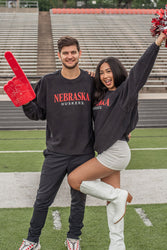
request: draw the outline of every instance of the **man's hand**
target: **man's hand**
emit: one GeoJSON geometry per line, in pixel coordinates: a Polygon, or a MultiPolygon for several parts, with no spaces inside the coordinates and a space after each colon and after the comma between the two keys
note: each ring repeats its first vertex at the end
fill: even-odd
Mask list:
{"type": "Polygon", "coordinates": [[[18,107],[24,105],[28,103],[36,97],[35,93],[33,89],[26,76],[21,68],[13,55],[10,51],[6,51],[8,52],[5,52],[5,57],[9,64],[15,75],[15,77],[6,84],[4,85],[4,89],[7,94],[15,106],[18,107]]]}

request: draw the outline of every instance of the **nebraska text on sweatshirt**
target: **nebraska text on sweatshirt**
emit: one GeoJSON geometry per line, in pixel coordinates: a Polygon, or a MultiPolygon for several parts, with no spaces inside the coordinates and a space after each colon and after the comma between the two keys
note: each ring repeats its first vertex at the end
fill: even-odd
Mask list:
{"type": "Polygon", "coordinates": [[[44,76],[38,83],[35,90],[36,94],[36,99],[23,107],[24,112],[27,117],[33,120],[46,119],[47,123],[46,134],[46,140],[47,148],[51,151],[55,152],[69,155],[88,154],[93,152],[93,148],[94,138],[92,126],[92,107],[93,85],[93,79],[89,76],[87,72],[81,70],[80,76],[78,78],[71,80],[67,79],[62,76],[60,71],[44,76]]]}

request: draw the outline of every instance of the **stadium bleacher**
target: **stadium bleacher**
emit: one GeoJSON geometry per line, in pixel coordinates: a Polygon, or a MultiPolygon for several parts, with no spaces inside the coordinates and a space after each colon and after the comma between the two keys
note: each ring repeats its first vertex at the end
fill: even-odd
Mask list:
{"type": "Polygon", "coordinates": [[[3,92],[2,87],[6,81],[6,77],[12,77],[13,77],[13,73],[6,60],[4,56],[5,51],[11,51],[17,59],[17,60],[26,74],[29,75],[36,76],[37,72],[37,67],[38,45],[38,13],[16,13],[18,12],[10,13],[2,12],[0,15],[0,31],[1,29],[0,44],[1,49],[0,56],[0,79],[1,93],[3,92]]]}
{"type": "MultiPolygon", "coordinates": [[[[94,13],[83,11],[76,14],[74,10],[67,10],[63,13],[56,13],[52,10],[46,13],[34,12],[27,13],[17,12],[4,12],[0,13],[0,28],[1,32],[0,41],[1,50],[0,55],[0,93],[4,95],[3,86],[14,75],[4,57],[4,52],[8,50],[12,51],[21,66],[32,84],[36,82],[41,76],[45,74],[61,68],[61,63],[58,58],[57,53],[57,41],[61,36],[68,35],[74,36],[79,40],[82,52],[80,63],[80,67],[86,70],[94,71],[99,60],[107,56],[111,56],[118,57],[129,71],[148,46],[155,40],[150,34],[151,21],[154,16],[153,11],[140,13],[136,12],[122,13],[119,11],[113,13],[109,10],[94,13]]],[[[160,93],[167,94],[167,65],[166,48],[162,46],[155,64],[150,76],[146,84],[141,91],[141,93],[160,93]]],[[[161,124],[167,124],[164,113],[167,114],[167,110],[161,112],[162,103],[155,101],[155,105],[159,105],[159,114],[163,114],[162,123],[157,119],[156,125],[153,121],[153,126],[157,126],[161,124]]],[[[2,103],[2,110],[6,109],[10,109],[10,105],[5,105],[10,102],[2,103]]],[[[6,127],[11,128],[9,124],[4,122],[0,127],[1,130],[6,127]]],[[[150,126],[150,121],[145,123],[146,117],[140,126],[150,126]]],[[[35,129],[39,125],[40,129],[44,127],[43,123],[35,123],[35,129]]],[[[142,101],[146,107],[149,102],[142,101]]],[[[31,123],[29,128],[34,128],[31,123]]],[[[3,116],[7,114],[7,112],[3,112],[3,116]]],[[[153,114],[153,109],[149,114],[153,114]]],[[[165,105],[167,100],[164,99],[165,105]]]]}
{"type": "MultiPolygon", "coordinates": [[[[61,63],[57,57],[57,47],[56,45],[58,38],[64,35],[69,35],[76,37],[80,42],[82,52],[82,56],[80,62],[80,66],[84,69],[95,70],[97,64],[99,60],[107,56],[111,56],[118,57],[129,71],[148,46],[155,40],[151,35],[150,30],[152,15],[132,15],[126,14],[108,15],[100,14],[96,15],[86,14],[58,14],[56,15],[51,13],[52,31],[55,51],[55,55],[57,68],[61,68],[61,63]]],[[[166,48],[162,48],[152,71],[151,76],[148,80],[146,87],[144,87],[142,91],[163,92],[167,90],[167,85],[163,77],[167,75],[167,58],[165,52],[166,48]],[[153,78],[159,76],[162,78],[153,78]]]]}
{"type": "MultiPolygon", "coordinates": [[[[144,15],[134,14],[132,15],[126,14],[54,14],[50,10],[52,34],[54,49],[51,53],[54,53],[56,68],[54,64],[52,68],[58,69],[62,66],[57,56],[57,41],[61,36],[66,35],[74,36],[79,39],[82,51],[82,56],[80,62],[80,67],[84,69],[95,70],[98,61],[104,57],[111,55],[119,58],[128,70],[133,66],[139,57],[144,51],[150,43],[154,41],[150,32],[151,20],[154,15],[148,14],[144,15]]],[[[43,56],[43,65],[42,70],[37,68],[40,66],[37,64],[39,54],[40,46],[38,42],[40,39],[38,32],[40,28],[38,25],[39,13],[7,13],[5,12],[0,14],[0,27],[1,31],[0,44],[1,48],[0,59],[0,81],[1,89],[6,81],[5,77],[14,75],[13,74],[4,57],[4,53],[7,49],[13,52],[27,76],[40,76],[47,72],[43,70],[48,68],[48,61],[43,56]]],[[[166,48],[162,48],[146,85],[143,89],[144,92],[167,92],[166,76],[167,68],[167,58],[165,52],[166,48]]]]}

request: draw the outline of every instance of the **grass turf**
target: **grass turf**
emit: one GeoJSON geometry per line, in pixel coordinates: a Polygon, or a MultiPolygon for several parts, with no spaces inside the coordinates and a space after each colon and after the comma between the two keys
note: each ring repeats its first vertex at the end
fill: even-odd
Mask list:
{"type": "MultiPolygon", "coordinates": [[[[37,150],[41,150],[41,151],[45,149],[45,131],[36,131],[0,131],[0,147],[1,151],[37,150]]],[[[37,172],[41,170],[42,163],[44,158],[42,152],[37,153],[33,152],[34,153],[6,153],[0,154],[0,172],[30,172],[32,171],[37,172]]],[[[132,132],[132,136],[129,142],[130,148],[163,148],[167,147],[166,138],[167,140],[167,129],[165,128],[163,129],[137,129],[132,132]]],[[[159,150],[153,151],[149,150],[143,151],[132,151],[132,156],[131,161],[127,169],[153,169],[160,168],[166,169],[167,165],[166,156],[167,150],[159,150]]]]}
{"type": "MultiPolygon", "coordinates": [[[[139,205],[141,206],[132,205],[128,206],[125,221],[125,242],[128,250],[166,250],[166,236],[167,220],[166,216],[167,204],[156,204],[154,205],[139,205]],[[139,207],[143,208],[154,226],[151,227],[146,227],[134,208],[139,207]]],[[[26,237],[32,213],[32,209],[30,208],[16,209],[0,209],[0,219],[1,223],[0,232],[0,249],[4,250],[17,249],[21,243],[22,238],[26,237]]],[[[108,236],[108,231],[105,207],[86,207],[84,222],[85,226],[82,231],[83,232],[82,237],[81,246],[83,250],[108,250],[109,241],[108,236]]],[[[64,242],[68,228],[68,224],[69,208],[50,208],[47,220],[41,236],[41,244],[43,250],[52,250],[56,249],[61,250],[65,249],[64,242]],[[62,229],[58,231],[54,229],[51,211],[56,209],[60,211],[62,223],[62,229]]],[[[45,149],[45,131],[0,131],[0,147],[1,151],[22,150],[41,150],[45,149]]],[[[0,155],[0,172],[11,172],[40,171],[42,166],[43,158],[42,153],[4,153],[0,155]]],[[[139,148],[166,147],[167,129],[137,129],[132,132],[132,137],[129,143],[130,148],[139,148]]],[[[167,168],[166,157],[166,150],[160,150],[158,151],[132,151],[132,159],[127,169],[138,169],[167,168]]]]}
{"type": "MultiPolygon", "coordinates": [[[[158,204],[154,205],[131,205],[127,207],[127,212],[125,218],[125,242],[128,250],[166,250],[166,239],[167,217],[166,219],[167,204],[158,204]],[[147,227],[143,222],[135,210],[136,207],[141,207],[146,213],[153,225],[152,227],[147,227]]],[[[30,219],[32,214],[32,208],[27,208],[21,209],[0,209],[0,219],[1,223],[0,232],[0,245],[2,250],[18,249],[20,244],[21,244],[22,238],[26,237],[30,219]]],[[[82,250],[108,250],[109,240],[106,213],[106,209],[103,207],[86,207],[84,222],[84,227],[82,231],[81,242],[81,246],[82,250]]],[[[41,239],[40,239],[43,250],[65,250],[64,242],[66,238],[66,234],[68,230],[68,224],[69,208],[50,208],[49,211],[45,226],[42,232],[41,239]],[[61,230],[57,230],[53,229],[52,210],[59,210],[61,216],[62,228],[61,230]]]]}

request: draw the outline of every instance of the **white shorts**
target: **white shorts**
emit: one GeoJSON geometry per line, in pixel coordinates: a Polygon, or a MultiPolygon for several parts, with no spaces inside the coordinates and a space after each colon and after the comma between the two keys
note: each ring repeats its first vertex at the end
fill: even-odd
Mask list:
{"type": "Polygon", "coordinates": [[[104,151],[100,154],[97,155],[96,159],[104,166],[114,170],[118,170],[120,171],[126,168],[128,165],[130,161],[131,156],[131,152],[127,142],[125,141],[119,140],[111,146],[111,147],[104,151]]]}

